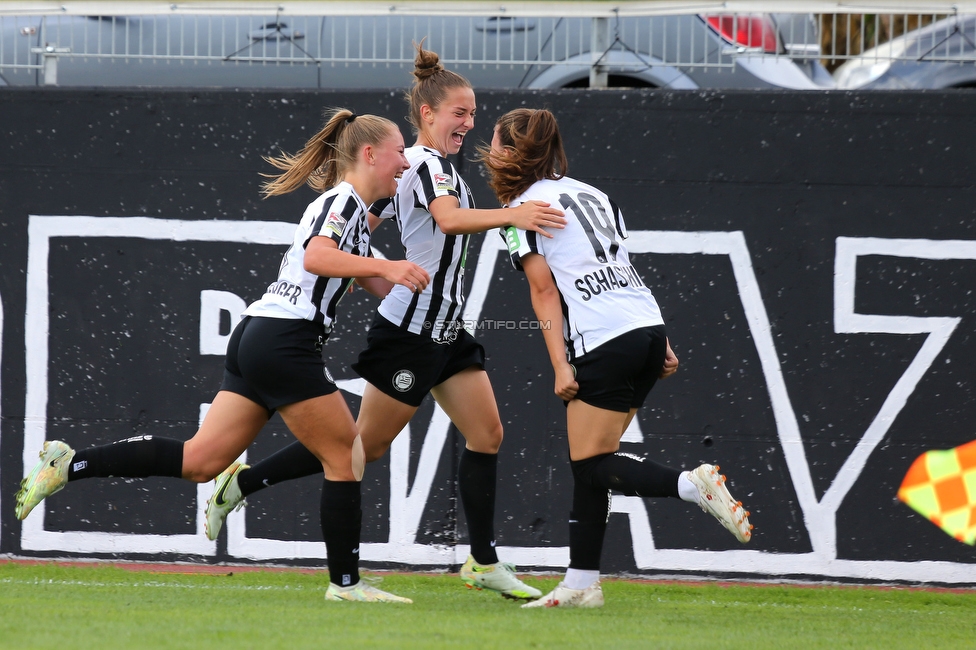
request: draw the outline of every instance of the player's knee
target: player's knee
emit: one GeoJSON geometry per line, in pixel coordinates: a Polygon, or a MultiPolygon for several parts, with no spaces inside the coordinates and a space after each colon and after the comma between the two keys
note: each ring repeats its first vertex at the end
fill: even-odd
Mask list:
{"type": "Polygon", "coordinates": [[[503,426],[500,421],[490,426],[476,436],[470,438],[466,438],[467,446],[474,451],[487,454],[497,454],[503,441],[504,435],[503,426]]]}
{"type": "Polygon", "coordinates": [[[387,444],[383,444],[371,443],[367,441],[363,441],[363,452],[366,464],[380,459],[386,452],[389,447],[387,444]]]}
{"type": "Polygon", "coordinates": [[[504,435],[504,430],[502,425],[499,421],[490,431],[486,443],[493,447],[492,451],[489,453],[497,453],[503,441],[504,435]]]}
{"type": "Polygon", "coordinates": [[[188,467],[184,462],[182,477],[186,480],[198,483],[204,483],[212,480],[224,470],[214,470],[207,468],[188,467]]]}
{"type": "Polygon", "coordinates": [[[593,487],[595,478],[597,474],[597,468],[604,459],[611,454],[598,454],[598,455],[583,459],[571,461],[571,468],[575,481],[580,484],[589,487],[593,487]]]}
{"type": "Polygon", "coordinates": [[[191,446],[187,444],[184,448],[182,467],[182,478],[186,480],[198,483],[204,483],[212,480],[223,471],[226,467],[218,467],[219,463],[215,463],[206,457],[198,454],[194,454],[191,446]]]}

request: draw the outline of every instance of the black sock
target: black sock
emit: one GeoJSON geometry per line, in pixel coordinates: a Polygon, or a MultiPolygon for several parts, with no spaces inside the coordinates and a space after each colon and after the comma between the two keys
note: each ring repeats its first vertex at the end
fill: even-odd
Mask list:
{"type": "Polygon", "coordinates": [[[585,570],[599,570],[603,544],[610,510],[610,490],[592,486],[574,478],[573,509],[570,515],[569,535],[570,541],[570,568],[585,570]]]}
{"type": "Polygon", "coordinates": [[[361,508],[361,484],[357,481],[343,482],[324,480],[320,508],[320,518],[323,535],[327,549],[327,560],[331,582],[342,588],[357,584],[360,579],[358,568],[362,513],[361,508]]]}
{"type": "Polygon", "coordinates": [[[628,496],[655,497],[670,497],[679,498],[677,484],[681,471],[661,465],[645,458],[622,452],[600,455],[578,461],[572,461],[573,473],[586,483],[594,487],[613,490],[628,496]]]}
{"type": "Polygon", "coordinates": [[[238,483],[242,496],[247,496],[264,488],[285,481],[323,473],[322,463],[301,443],[296,441],[272,455],[238,474],[238,483]]]}
{"type": "Polygon", "coordinates": [[[471,451],[464,447],[459,460],[458,473],[459,494],[467,521],[472,556],[478,564],[495,564],[498,560],[495,548],[494,529],[494,514],[497,467],[497,454],[489,454],[471,451]]]}
{"type": "Polygon", "coordinates": [[[137,436],[106,445],[98,446],[77,451],[69,468],[68,481],[97,477],[126,477],[137,478],[158,476],[182,478],[183,441],[173,439],[150,436],[137,436]]]}

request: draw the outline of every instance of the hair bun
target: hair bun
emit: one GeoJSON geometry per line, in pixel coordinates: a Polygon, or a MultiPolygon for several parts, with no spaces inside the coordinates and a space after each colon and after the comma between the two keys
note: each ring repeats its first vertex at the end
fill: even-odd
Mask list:
{"type": "Polygon", "coordinates": [[[437,53],[423,49],[423,40],[419,45],[415,45],[417,52],[413,74],[417,81],[422,81],[446,69],[439,63],[439,57],[437,53]]]}

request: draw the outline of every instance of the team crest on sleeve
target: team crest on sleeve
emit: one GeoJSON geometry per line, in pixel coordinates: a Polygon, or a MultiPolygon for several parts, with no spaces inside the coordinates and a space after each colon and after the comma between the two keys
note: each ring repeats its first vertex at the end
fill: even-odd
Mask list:
{"type": "Polygon", "coordinates": [[[454,188],[452,176],[450,174],[442,173],[435,173],[433,178],[435,186],[437,190],[449,190],[454,188]]]}
{"type": "Polygon", "coordinates": [[[335,212],[330,212],[323,227],[338,236],[341,236],[347,222],[342,216],[335,212]]]}

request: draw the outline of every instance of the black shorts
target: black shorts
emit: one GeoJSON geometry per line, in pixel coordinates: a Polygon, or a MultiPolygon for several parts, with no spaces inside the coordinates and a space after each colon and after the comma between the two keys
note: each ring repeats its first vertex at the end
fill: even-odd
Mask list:
{"type": "Polygon", "coordinates": [[[613,411],[626,412],[634,408],[640,408],[662,371],[666,352],[666,331],[663,325],[632,330],[600,345],[596,348],[573,361],[579,388],[576,398],[590,405],[613,411]]]}
{"type": "Polygon", "coordinates": [[[352,366],[353,370],[379,390],[399,401],[418,408],[427,394],[433,388],[458,373],[472,366],[485,368],[485,350],[469,332],[458,326],[457,337],[453,341],[439,343],[424,335],[412,333],[395,325],[377,313],[367,335],[367,347],[352,366]]]}
{"type": "Polygon", "coordinates": [[[245,317],[236,327],[230,338],[225,359],[225,371],[221,389],[239,394],[272,411],[282,406],[333,393],[338,390],[321,356],[321,351],[326,337],[322,326],[306,319],[285,319],[262,317],[245,317]]]}

